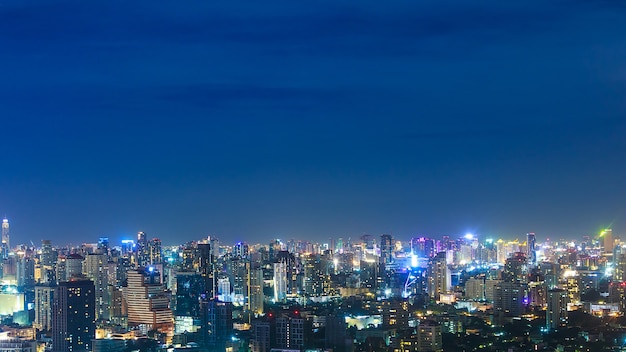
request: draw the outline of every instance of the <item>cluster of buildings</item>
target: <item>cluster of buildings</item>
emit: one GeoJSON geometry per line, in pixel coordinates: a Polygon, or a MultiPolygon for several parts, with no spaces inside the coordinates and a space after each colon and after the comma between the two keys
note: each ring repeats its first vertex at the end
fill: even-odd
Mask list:
{"type": "MultiPolygon", "coordinates": [[[[223,243],[212,237],[175,246],[163,246],[160,240],[139,231],[136,238],[113,246],[104,236],[96,243],[70,247],[56,246],[46,239],[39,246],[29,245],[9,246],[9,222],[5,219],[2,225],[0,312],[0,351],[108,351],[128,349],[163,351],[417,351],[444,351],[444,337],[478,336],[481,342],[473,349],[541,350],[551,347],[544,337],[571,328],[570,317],[573,311],[602,319],[620,318],[626,311],[626,246],[608,230],[580,241],[538,241],[534,233],[528,233],[522,241],[485,240],[473,235],[439,238],[417,237],[402,242],[386,234],[378,236],[365,235],[356,240],[339,238],[323,243],[272,240],[269,244],[223,243]],[[522,321],[538,328],[522,340],[504,337],[499,328],[522,321]]],[[[584,331],[586,339],[596,343],[610,332],[584,331]]],[[[612,334],[623,332],[614,326],[612,334]]]]}

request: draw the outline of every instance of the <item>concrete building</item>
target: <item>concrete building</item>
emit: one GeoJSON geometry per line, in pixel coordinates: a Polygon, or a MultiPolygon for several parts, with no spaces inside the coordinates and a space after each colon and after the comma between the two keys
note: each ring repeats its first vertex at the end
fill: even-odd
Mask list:
{"type": "Polygon", "coordinates": [[[547,292],[546,329],[557,329],[561,327],[566,327],[568,318],[567,313],[568,294],[566,290],[560,289],[552,289],[547,292]]]}
{"type": "Polygon", "coordinates": [[[32,326],[41,331],[49,331],[52,327],[52,310],[54,297],[55,287],[53,286],[35,286],[35,319],[32,326]]]}
{"type": "Polygon", "coordinates": [[[304,344],[304,326],[305,320],[297,314],[286,315],[276,319],[276,347],[280,349],[294,349],[299,350],[303,348],[304,344]]]}
{"type": "Polygon", "coordinates": [[[109,309],[110,301],[108,287],[108,260],[106,254],[88,254],[85,258],[83,266],[83,272],[86,277],[94,281],[96,297],[96,320],[103,319],[105,320],[109,318],[109,309]]]}
{"type": "Polygon", "coordinates": [[[146,330],[156,330],[163,333],[173,333],[174,321],[172,310],[170,308],[170,293],[165,290],[160,280],[160,273],[156,270],[148,268],[142,268],[129,271],[127,275],[127,287],[123,287],[123,297],[127,308],[128,324],[132,326],[138,326],[146,330]]]}
{"type": "Polygon", "coordinates": [[[442,327],[436,322],[428,320],[420,323],[417,328],[418,346],[417,351],[422,352],[438,352],[443,351],[442,342],[442,327]]]}
{"type": "Polygon", "coordinates": [[[432,300],[438,301],[441,294],[448,292],[451,286],[451,276],[447,265],[445,252],[440,252],[430,260],[427,273],[428,279],[428,293],[432,300]]]}
{"type": "Polygon", "coordinates": [[[95,287],[93,281],[80,279],[73,279],[69,281],[61,282],[54,292],[53,304],[52,327],[53,351],[57,352],[78,351],[91,351],[91,342],[95,337],[95,287]]]}

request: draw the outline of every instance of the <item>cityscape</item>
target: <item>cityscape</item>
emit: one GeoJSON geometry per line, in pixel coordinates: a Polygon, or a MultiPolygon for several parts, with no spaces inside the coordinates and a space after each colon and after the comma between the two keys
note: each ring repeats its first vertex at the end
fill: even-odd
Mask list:
{"type": "Polygon", "coordinates": [[[573,352],[626,351],[626,7],[623,1],[374,0],[164,1],[5,0],[0,9],[0,352],[573,352]]]}
{"type": "Polygon", "coordinates": [[[626,350],[626,244],[609,229],[577,239],[547,239],[530,232],[515,241],[482,237],[478,234],[432,238],[423,235],[401,240],[389,234],[362,236],[358,238],[332,238],[323,243],[275,239],[266,244],[227,243],[214,236],[169,246],[144,232],[115,244],[105,237],[73,247],[44,240],[39,244],[14,244],[8,218],[2,221],[2,273],[0,350],[13,351],[255,351],[388,351],[392,352],[459,351],[577,351],[626,350]]]}

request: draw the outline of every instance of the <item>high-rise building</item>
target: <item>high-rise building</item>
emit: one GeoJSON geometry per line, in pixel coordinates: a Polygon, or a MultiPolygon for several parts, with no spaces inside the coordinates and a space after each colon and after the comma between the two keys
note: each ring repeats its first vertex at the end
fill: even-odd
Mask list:
{"type": "Polygon", "coordinates": [[[32,326],[41,331],[49,331],[52,327],[52,311],[55,288],[54,286],[44,285],[35,286],[35,319],[32,326]]]}
{"type": "Polygon", "coordinates": [[[205,292],[208,297],[214,297],[216,285],[215,261],[215,257],[214,253],[217,253],[217,248],[213,248],[213,243],[218,244],[217,240],[213,240],[205,242],[197,243],[196,248],[196,257],[194,261],[197,265],[197,270],[205,280],[205,292]]]}
{"type": "Polygon", "coordinates": [[[151,264],[150,261],[150,249],[148,248],[148,244],[147,235],[143,232],[138,232],[137,237],[136,251],[137,265],[140,267],[147,267],[151,264]]]}
{"type": "Polygon", "coordinates": [[[568,321],[567,310],[568,295],[566,290],[561,289],[550,289],[547,293],[546,327],[548,329],[557,329],[566,326],[568,321]]]}
{"type": "Polygon", "coordinates": [[[519,282],[502,282],[495,285],[494,294],[494,308],[496,312],[500,316],[514,317],[522,315],[524,306],[525,289],[526,285],[519,282]]]}
{"type": "Polygon", "coordinates": [[[231,296],[232,302],[237,302],[238,305],[243,305],[248,297],[248,287],[250,284],[250,259],[246,256],[243,257],[239,256],[233,256],[226,262],[228,275],[228,280],[230,284],[231,296]]]}
{"type": "Polygon", "coordinates": [[[203,323],[203,332],[205,344],[213,350],[218,350],[219,347],[224,345],[231,338],[233,330],[232,311],[233,307],[231,302],[223,302],[211,299],[202,303],[205,307],[206,317],[203,323]]]}
{"type": "Polygon", "coordinates": [[[200,302],[202,298],[204,289],[204,280],[200,274],[193,272],[176,272],[175,311],[175,316],[186,316],[194,318],[198,318],[201,317],[201,309],[200,302]]]}
{"type": "Polygon", "coordinates": [[[288,349],[292,350],[296,349],[299,350],[303,348],[304,344],[304,326],[305,320],[296,313],[294,314],[285,315],[276,319],[276,347],[280,349],[288,349]]]}
{"type": "Polygon", "coordinates": [[[163,333],[168,333],[173,332],[173,325],[174,321],[172,311],[169,306],[170,302],[170,294],[164,288],[160,280],[160,273],[155,269],[149,267],[129,271],[127,275],[127,286],[123,288],[123,295],[127,306],[128,324],[132,326],[139,326],[147,330],[156,330],[163,333]]]}
{"type": "Polygon", "coordinates": [[[250,275],[249,300],[249,310],[256,314],[262,314],[264,310],[264,296],[263,287],[264,281],[263,276],[263,272],[262,268],[257,268],[252,271],[250,275]]]}
{"type": "Polygon", "coordinates": [[[607,253],[613,253],[614,245],[614,240],[612,234],[612,229],[608,228],[604,230],[603,230],[601,234],[602,240],[603,238],[604,252],[607,253]]]}
{"type": "Polygon", "coordinates": [[[508,282],[520,282],[524,283],[527,282],[526,276],[528,275],[528,271],[527,262],[526,256],[521,252],[515,252],[512,257],[506,259],[503,273],[502,277],[503,281],[508,282]]]}
{"type": "Polygon", "coordinates": [[[161,240],[157,238],[153,238],[152,240],[148,241],[147,245],[148,255],[148,259],[149,265],[155,265],[162,264],[163,260],[162,259],[162,249],[161,240]]]}
{"type": "Polygon", "coordinates": [[[51,268],[56,264],[58,254],[54,249],[50,240],[42,240],[42,245],[40,259],[40,263],[45,266],[51,268]]]}
{"type": "Polygon", "coordinates": [[[435,242],[432,238],[420,237],[418,238],[413,238],[411,241],[411,250],[412,254],[418,257],[423,258],[429,258],[435,255],[436,250],[435,246],[435,242]]]}
{"type": "Polygon", "coordinates": [[[252,348],[252,352],[270,352],[272,343],[272,323],[267,320],[256,320],[252,323],[251,344],[252,348]]]}
{"type": "Polygon", "coordinates": [[[219,295],[221,301],[226,302],[232,302],[231,289],[230,281],[228,277],[222,277],[218,279],[218,297],[219,295]]]}
{"type": "Polygon", "coordinates": [[[528,233],[527,236],[527,245],[526,256],[528,259],[529,263],[534,264],[535,264],[537,260],[536,255],[536,251],[535,247],[536,243],[536,237],[535,233],[528,233]]]}
{"type": "Polygon", "coordinates": [[[107,237],[100,237],[98,241],[97,248],[99,253],[106,254],[110,253],[109,252],[109,238],[107,237]]]}
{"type": "Polygon", "coordinates": [[[248,257],[249,253],[249,246],[247,243],[243,242],[239,242],[234,246],[233,250],[233,254],[235,257],[246,258],[248,257]]]}
{"type": "Polygon", "coordinates": [[[52,326],[53,351],[57,352],[76,351],[91,351],[91,340],[95,338],[95,289],[93,281],[74,278],[69,281],[61,282],[54,292],[53,303],[52,326]]]}
{"type": "Polygon", "coordinates": [[[9,222],[7,218],[5,217],[2,221],[2,239],[1,237],[2,245],[2,257],[4,258],[8,257],[9,251],[10,251],[9,234],[9,222]]]}
{"type": "Polygon", "coordinates": [[[109,311],[108,306],[110,306],[108,284],[108,262],[107,255],[103,254],[97,254],[89,253],[85,258],[83,266],[84,275],[88,278],[94,281],[95,288],[96,310],[96,319],[109,319],[109,311]]]}
{"type": "Polygon", "coordinates": [[[69,280],[73,277],[83,275],[83,265],[84,257],[78,254],[71,254],[65,257],[65,280],[69,280]]]}
{"type": "Polygon", "coordinates": [[[274,263],[274,275],[273,279],[274,289],[274,298],[275,302],[281,302],[286,299],[287,291],[287,265],[284,260],[280,262],[274,263]]]}
{"type": "Polygon", "coordinates": [[[22,287],[26,287],[32,289],[35,284],[35,273],[34,271],[35,267],[35,263],[34,259],[29,256],[25,254],[18,254],[17,266],[17,270],[16,275],[17,286],[22,287]]]}
{"type": "Polygon", "coordinates": [[[381,235],[380,250],[380,264],[385,267],[393,262],[393,240],[392,236],[387,234],[381,235]]]}
{"type": "Polygon", "coordinates": [[[336,315],[330,315],[326,316],[325,327],[325,347],[328,349],[332,349],[332,351],[342,351],[346,350],[346,342],[347,334],[346,327],[347,329],[345,318],[343,315],[340,314],[336,315]]]}
{"type": "Polygon", "coordinates": [[[446,252],[439,252],[435,257],[431,258],[428,267],[427,278],[428,276],[428,293],[431,299],[438,301],[441,294],[446,293],[451,289],[451,277],[446,260],[446,252]]]}
{"type": "Polygon", "coordinates": [[[425,321],[421,322],[417,328],[417,336],[418,340],[417,347],[417,351],[422,352],[438,352],[443,351],[442,342],[442,328],[437,322],[430,320],[425,321]]]}

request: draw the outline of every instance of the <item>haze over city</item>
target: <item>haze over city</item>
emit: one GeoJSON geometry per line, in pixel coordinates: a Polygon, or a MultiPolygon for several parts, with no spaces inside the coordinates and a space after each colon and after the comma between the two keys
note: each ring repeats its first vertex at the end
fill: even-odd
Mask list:
{"type": "Polygon", "coordinates": [[[169,244],[214,235],[225,241],[265,242],[271,238],[305,238],[311,240],[388,233],[404,240],[420,234],[435,237],[470,232],[512,239],[534,231],[540,239],[592,235],[610,225],[618,236],[624,229],[625,200],[625,113],[626,11],[620,2],[546,1],[515,2],[397,1],[392,4],[371,1],[319,2],[314,6],[292,1],[262,2],[98,2],[29,0],[3,3],[0,8],[1,134],[0,212],[10,218],[14,243],[51,239],[56,243],[91,241],[105,235],[116,241],[143,231],[169,244]]]}

